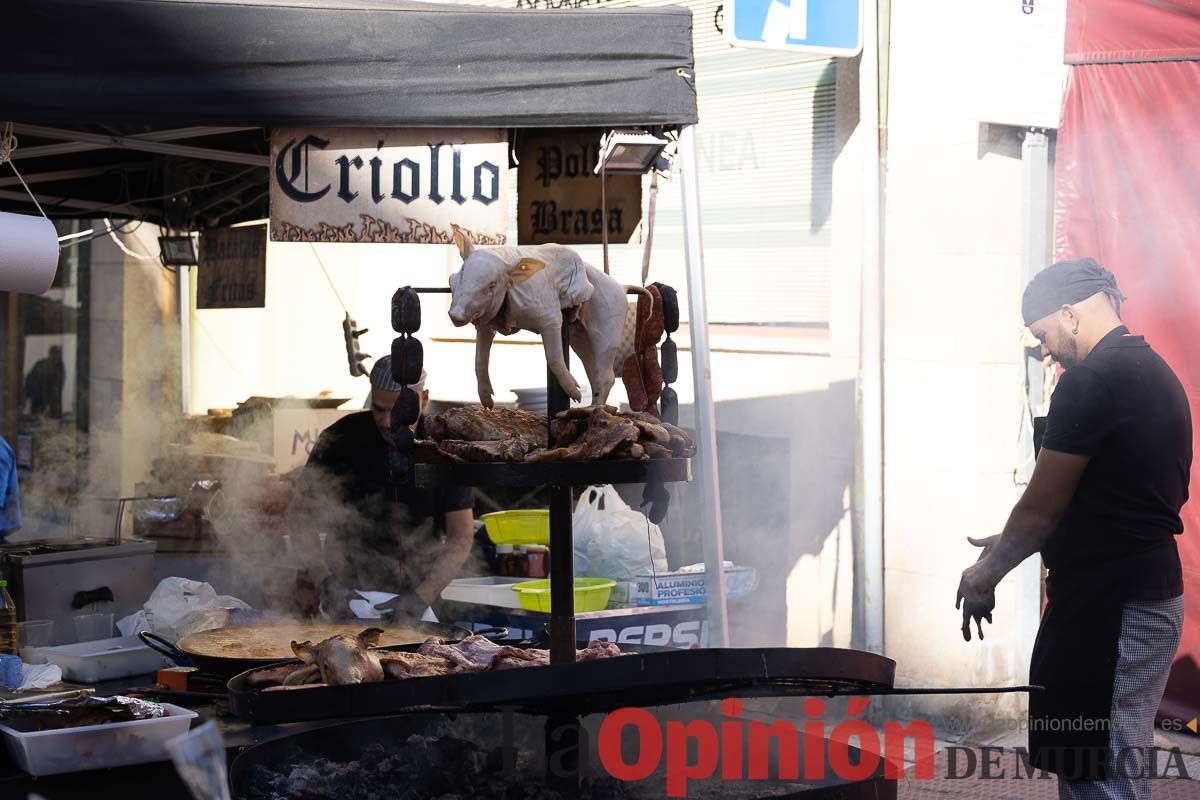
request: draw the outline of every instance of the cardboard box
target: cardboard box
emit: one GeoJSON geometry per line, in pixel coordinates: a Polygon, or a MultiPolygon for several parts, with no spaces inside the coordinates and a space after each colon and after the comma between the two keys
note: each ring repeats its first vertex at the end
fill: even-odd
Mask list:
{"type": "MultiPolygon", "coordinates": [[[[638,606],[672,605],[706,602],[705,570],[665,573],[656,575],[638,575],[634,587],[634,599],[638,606]]],[[[756,584],[756,571],[752,568],[734,566],[725,568],[725,582],[727,597],[734,598],[752,591],[756,584]]]]}
{"type": "Polygon", "coordinates": [[[338,407],[347,402],[347,398],[317,398],[309,399],[252,397],[243,403],[233,412],[232,431],[237,438],[258,442],[265,453],[275,458],[277,473],[283,474],[305,464],[321,432],[342,417],[359,409],[338,407]]]}

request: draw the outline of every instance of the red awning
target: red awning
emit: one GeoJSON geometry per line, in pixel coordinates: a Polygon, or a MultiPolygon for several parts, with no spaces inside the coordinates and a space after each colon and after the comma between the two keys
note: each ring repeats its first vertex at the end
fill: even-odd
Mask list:
{"type": "MultiPolygon", "coordinates": [[[[1122,306],[1124,318],[1135,333],[1142,333],[1174,369],[1190,396],[1195,433],[1200,435],[1200,260],[1195,254],[1200,222],[1200,118],[1196,107],[1200,92],[1200,0],[1069,0],[1065,56],[1070,68],[1057,147],[1055,181],[1055,259],[1093,256],[1114,273],[1129,301],[1122,306]]],[[[1183,636],[1161,711],[1164,716],[1189,721],[1200,715],[1200,467],[1192,468],[1191,501],[1183,513],[1185,532],[1178,542],[1184,566],[1186,617],[1183,636]]],[[[1193,437],[1193,450],[1200,453],[1200,439],[1193,437]]]]}
{"type": "Polygon", "coordinates": [[[1200,58],[1200,3],[1196,0],[1073,0],[1068,4],[1066,34],[1065,61],[1069,64],[1113,63],[1127,61],[1153,61],[1200,58]]]}

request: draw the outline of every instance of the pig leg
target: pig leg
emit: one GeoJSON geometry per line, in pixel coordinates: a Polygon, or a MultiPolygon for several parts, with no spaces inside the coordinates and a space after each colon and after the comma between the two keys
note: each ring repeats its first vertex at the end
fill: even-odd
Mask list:
{"type": "Polygon", "coordinates": [[[476,343],[475,368],[477,379],[478,392],[481,404],[485,408],[493,408],[493,389],[490,381],[489,372],[490,349],[495,336],[495,330],[489,326],[479,325],[476,328],[476,343]]]}
{"type": "Polygon", "coordinates": [[[575,322],[570,327],[571,335],[570,339],[571,347],[582,363],[590,386],[592,390],[591,405],[595,405],[601,402],[598,398],[598,388],[601,380],[597,371],[597,364],[589,332],[581,322],[575,322]]]}
{"type": "Polygon", "coordinates": [[[603,405],[607,403],[609,395],[616,379],[614,370],[616,354],[615,348],[601,354],[596,360],[593,368],[595,375],[590,378],[593,388],[593,405],[603,405]]]}
{"type": "Polygon", "coordinates": [[[566,365],[562,345],[560,324],[543,328],[541,334],[548,367],[568,396],[577,401],[581,400],[581,391],[577,382],[571,374],[566,365]]]}

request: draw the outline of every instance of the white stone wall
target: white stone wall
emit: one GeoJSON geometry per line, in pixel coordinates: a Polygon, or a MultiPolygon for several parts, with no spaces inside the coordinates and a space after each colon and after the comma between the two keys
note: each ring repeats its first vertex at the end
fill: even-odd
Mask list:
{"type": "MultiPolygon", "coordinates": [[[[898,674],[910,685],[999,685],[1025,682],[1036,617],[1030,620],[1028,594],[1038,592],[1038,567],[1034,558],[999,586],[994,625],[985,626],[986,640],[964,643],[953,603],[960,574],[978,555],[964,538],[998,533],[1020,492],[1014,481],[1022,400],[1019,300],[1022,283],[1022,173],[1017,132],[980,125],[971,100],[983,72],[1004,69],[1003,63],[979,63],[973,48],[982,36],[967,5],[948,1],[892,5],[890,85],[885,207],[885,514],[886,651],[899,665],[898,674]]],[[[934,697],[895,704],[914,713],[953,715],[981,728],[1020,712],[1021,696],[934,697]]]]}

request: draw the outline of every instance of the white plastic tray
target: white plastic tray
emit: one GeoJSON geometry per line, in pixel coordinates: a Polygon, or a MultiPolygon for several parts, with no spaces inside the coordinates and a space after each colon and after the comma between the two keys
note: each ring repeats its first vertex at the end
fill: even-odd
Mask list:
{"type": "Polygon", "coordinates": [[[485,577],[456,579],[450,582],[442,592],[441,597],[448,601],[512,608],[521,608],[519,597],[510,587],[528,578],[489,576],[485,577]]]}
{"type": "Polygon", "coordinates": [[[164,744],[167,740],[187,732],[198,713],[174,705],[162,703],[169,715],[159,718],[38,732],[19,732],[0,724],[11,757],[19,768],[35,776],[42,776],[170,760],[164,744]]]}
{"type": "Polygon", "coordinates": [[[22,654],[27,663],[55,663],[62,669],[65,680],[86,683],[92,683],[150,673],[170,664],[165,658],[144,644],[136,637],[120,637],[60,646],[24,649],[22,654]]]}

